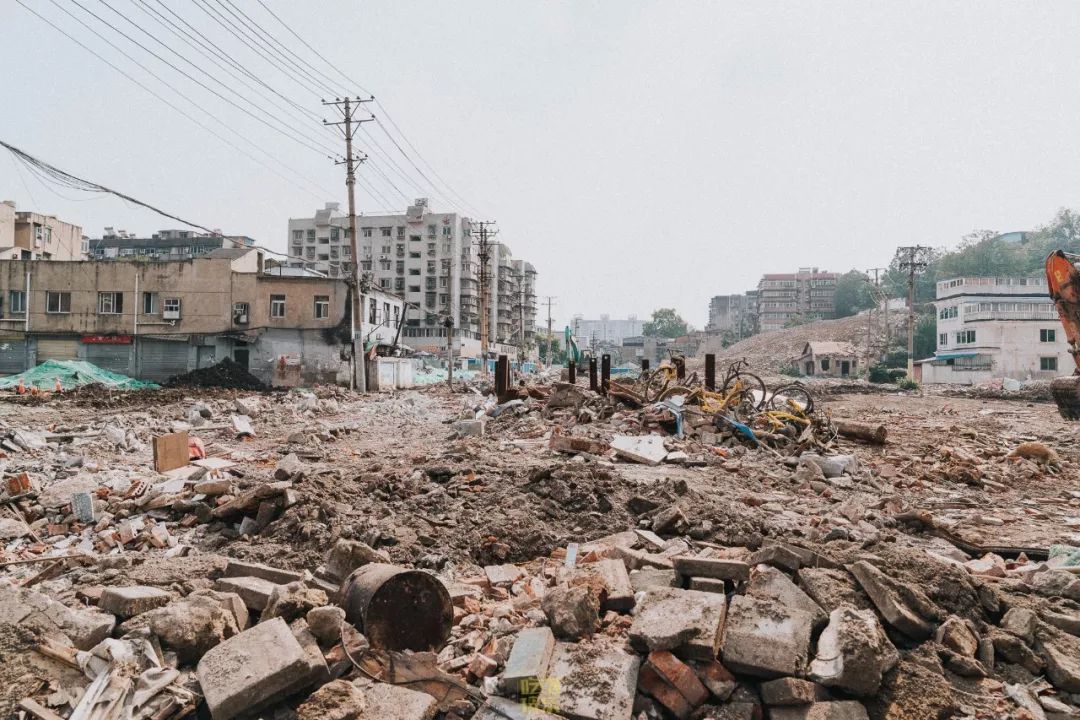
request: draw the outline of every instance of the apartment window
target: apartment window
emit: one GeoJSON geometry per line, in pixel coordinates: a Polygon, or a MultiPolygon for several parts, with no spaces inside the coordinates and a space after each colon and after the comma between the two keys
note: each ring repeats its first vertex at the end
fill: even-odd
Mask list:
{"type": "Polygon", "coordinates": [[[395,305],[393,308],[393,313],[394,321],[395,325],[400,324],[400,306],[395,305]]]}
{"type": "Polygon", "coordinates": [[[382,245],[381,248],[381,253],[384,254],[390,254],[392,249],[390,245],[382,245]]]}
{"type": "Polygon", "coordinates": [[[443,236],[448,237],[453,237],[453,228],[449,225],[444,225],[442,232],[443,236]]]}
{"type": "Polygon", "coordinates": [[[9,312],[13,315],[22,315],[26,313],[26,295],[25,291],[10,290],[9,293],[9,312]]]}
{"type": "Polygon", "coordinates": [[[442,276],[440,277],[439,278],[439,287],[442,288],[446,288],[448,283],[448,278],[444,277],[446,276],[442,276]]]}
{"type": "Polygon", "coordinates": [[[328,249],[330,250],[329,255],[331,259],[339,259],[339,246],[332,246],[328,249]]]}
{"type": "Polygon", "coordinates": [[[372,237],[373,233],[373,228],[367,227],[363,228],[362,227],[362,231],[363,237],[372,237]]]}
{"type": "Polygon", "coordinates": [[[399,275],[404,273],[404,261],[397,261],[396,264],[396,271],[399,275]]]}
{"type": "Polygon", "coordinates": [[[408,272],[409,276],[418,276],[422,273],[421,272],[419,268],[410,268],[408,272]]]}
{"type": "Polygon", "coordinates": [[[976,330],[967,330],[965,331],[960,331],[956,333],[956,344],[974,343],[976,340],[976,330]]]}
{"type": "Polygon", "coordinates": [[[407,290],[411,293],[419,293],[420,291],[420,286],[418,285],[410,285],[407,290]]]}
{"type": "Polygon", "coordinates": [[[389,320],[390,312],[390,304],[387,302],[383,302],[383,319],[385,323],[389,320]]]}
{"type": "Polygon", "coordinates": [[[361,262],[361,267],[363,271],[368,272],[372,271],[372,262],[368,260],[361,262]]]}
{"type": "Polygon", "coordinates": [[[388,289],[390,285],[390,278],[381,278],[379,282],[380,283],[380,287],[384,289],[388,289]]]}
{"type": "Polygon", "coordinates": [[[1040,370],[1045,371],[1057,371],[1058,368],[1056,355],[1049,357],[1040,357],[1040,370]]]}
{"type": "Polygon", "coordinates": [[[1040,329],[1040,342],[1056,342],[1056,329],[1040,329]]]}
{"type": "Polygon", "coordinates": [[[303,236],[303,230],[293,230],[293,240],[298,241],[302,240],[303,236]]]}
{"type": "Polygon", "coordinates": [[[369,302],[369,324],[377,324],[377,303],[375,299],[371,298],[369,302]]]}
{"type": "Polygon", "coordinates": [[[422,256],[420,252],[410,252],[409,254],[409,258],[412,259],[418,259],[422,256]]]}
{"type": "MultiPolygon", "coordinates": [[[[351,256],[351,247],[347,245],[341,247],[341,253],[343,257],[350,258],[351,256]]],[[[364,254],[370,255],[370,251],[368,251],[364,254]]]]}
{"type": "Polygon", "coordinates": [[[158,297],[157,293],[149,292],[143,292],[143,307],[142,311],[144,315],[154,315],[157,313],[158,297]]]}
{"type": "Polygon", "coordinates": [[[940,333],[938,340],[939,347],[943,347],[947,346],[948,342],[948,333],[940,333]]]}
{"type": "Polygon", "coordinates": [[[952,306],[950,307],[942,308],[939,312],[939,319],[952,319],[958,316],[958,306],[952,306]]]}
{"type": "Polygon", "coordinates": [[[329,317],[329,296],[323,295],[316,295],[314,298],[314,315],[316,319],[325,319],[329,317]]]}
{"type": "Polygon", "coordinates": [[[286,313],[286,295],[270,295],[270,318],[284,318],[286,313]]]}
{"type": "Polygon", "coordinates": [[[383,237],[391,237],[392,233],[392,227],[380,227],[380,235],[383,237]]]}
{"type": "Polygon", "coordinates": [[[323,262],[329,261],[330,258],[328,253],[321,253],[317,255],[317,260],[323,262]]]}
{"type": "Polygon", "coordinates": [[[319,237],[318,240],[318,244],[323,245],[329,244],[330,240],[328,237],[319,237]]]}
{"type": "Polygon", "coordinates": [[[828,371],[830,368],[830,361],[828,358],[824,358],[820,361],[821,363],[821,367],[822,371],[828,371]]]}
{"type": "Polygon", "coordinates": [[[339,228],[332,227],[330,231],[330,240],[334,242],[338,242],[340,237],[340,232],[339,228]]]}
{"type": "Polygon", "coordinates": [[[423,238],[419,235],[410,235],[409,237],[409,241],[412,242],[420,242],[423,238]]]}
{"type": "Polygon", "coordinates": [[[312,243],[315,241],[315,229],[310,229],[306,231],[306,236],[307,242],[312,243]]]}
{"type": "Polygon", "coordinates": [[[404,238],[405,236],[405,228],[402,226],[398,226],[397,229],[397,237],[400,238],[404,238]]]}
{"type": "Polygon", "coordinates": [[[123,311],[123,293],[119,292],[98,292],[98,314],[121,314],[123,311]]]}
{"type": "Polygon", "coordinates": [[[162,303],[163,316],[167,319],[175,319],[179,317],[181,308],[181,298],[172,297],[170,298],[165,298],[162,303]]]}
{"type": "Polygon", "coordinates": [[[427,232],[430,237],[435,237],[437,230],[436,224],[429,224],[427,227],[427,232]]]}
{"type": "MultiPolygon", "coordinates": [[[[404,278],[395,278],[394,282],[394,286],[395,290],[399,292],[404,290],[405,285],[404,284],[404,278]]],[[[388,287],[388,284],[384,284],[384,287],[388,287]]]]}

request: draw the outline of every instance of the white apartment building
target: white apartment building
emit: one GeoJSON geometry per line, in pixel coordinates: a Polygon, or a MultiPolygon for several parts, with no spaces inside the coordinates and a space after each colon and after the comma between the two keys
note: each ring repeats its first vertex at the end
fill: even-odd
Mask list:
{"type": "MultiPolygon", "coordinates": [[[[408,304],[403,343],[415,349],[436,353],[446,352],[446,319],[452,319],[457,356],[476,357],[480,354],[480,316],[478,239],[472,231],[470,219],[456,213],[432,213],[425,197],[411,204],[403,215],[357,215],[359,270],[381,289],[403,296],[408,304]]],[[[516,357],[521,314],[525,315],[526,340],[535,318],[535,270],[530,264],[514,260],[504,243],[492,243],[488,262],[489,350],[516,357]]],[[[337,203],[328,203],[312,217],[289,219],[288,264],[337,276],[351,272],[353,261],[348,233],[348,217],[337,203]]]]}
{"type": "Polygon", "coordinates": [[[1005,377],[1020,380],[1051,378],[1072,373],[1074,366],[1057,312],[1049,296],[1045,277],[966,277],[940,281],[936,288],[937,338],[935,357],[920,361],[923,383],[973,383],[988,379],[1005,377]]]}
{"type": "Polygon", "coordinates": [[[631,314],[625,319],[612,318],[606,314],[601,314],[598,319],[585,319],[583,315],[575,315],[573,319],[573,329],[575,336],[583,346],[590,347],[605,345],[621,345],[624,338],[643,335],[644,321],[631,314]]]}

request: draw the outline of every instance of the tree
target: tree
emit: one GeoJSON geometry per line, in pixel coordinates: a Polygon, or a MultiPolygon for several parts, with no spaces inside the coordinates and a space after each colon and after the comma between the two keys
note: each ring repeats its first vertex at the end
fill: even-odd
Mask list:
{"type": "Polygon", "coordinates": [[[648,337],[673,338],[687,334],[687,323],[671,308],[662,308],[652,312],[652,319],[644,323],[643,334],[648,337]]]}
{"type": "MultiPolygon", "coordinates": [[[[560,365],[566,363],[566,353],[559,339],[553,337],[551,341],[551,349],[552,359],[551,364],[556,365],[560,365]]],[[[545,364],[548,364],[547,353],[547,338],[543,337],[538,340],[538,352],[540,361],[545,364]]]]}
{"type": "Polygon", "coordinates": [[[852,269],[840,277],[837,281],[834,297],[835,314],[837,318],[848,317],[856,314],[860,311],[874,306],[869,279],[865,274],[852,269]]]}

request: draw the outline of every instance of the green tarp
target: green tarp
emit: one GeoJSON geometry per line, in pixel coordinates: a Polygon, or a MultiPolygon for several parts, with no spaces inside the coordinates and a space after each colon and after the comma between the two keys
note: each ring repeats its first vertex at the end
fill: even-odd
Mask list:
{"type": "Polygon", "coordinates": [[[9,389],[17,387],[21,379],[27,389],[33,386],[46,391],[53,391],[58,379],[64,391],[90,384],[98,383],[113,388],[125,390],[154,389],[161,387],[155,383],[142,381],[120,374],[108,371],[86,361],[67,361],[49,360],[19,374],[0,378],[0,389],[9,389]]]}

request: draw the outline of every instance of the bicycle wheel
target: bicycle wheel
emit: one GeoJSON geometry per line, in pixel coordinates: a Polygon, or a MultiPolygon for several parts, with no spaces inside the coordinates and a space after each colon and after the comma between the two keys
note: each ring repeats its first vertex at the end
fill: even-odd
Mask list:
{"type": "Polygon", "coordinates": [[[740,382],[745,391],[740,396],[741,399],[749,402],[751,407],[758,410],[762,409],[765,404],[767,396],[767,391],[765,383],[757,376],[753,374],[744,372],[740,372],[731,377],[724,385],[720,392],[722,394],[726,393],[731,385],[736,382],[740,382]]]}
{"type": "Polygon", "coordinates": [[[768,401],[768,408],[774,410],[788,410],[787,399],[799,405],[805,414],[812,414],[814,407],[814,399],[806,387],[800,383],[790,383],[774,390],[768,401]]]}

